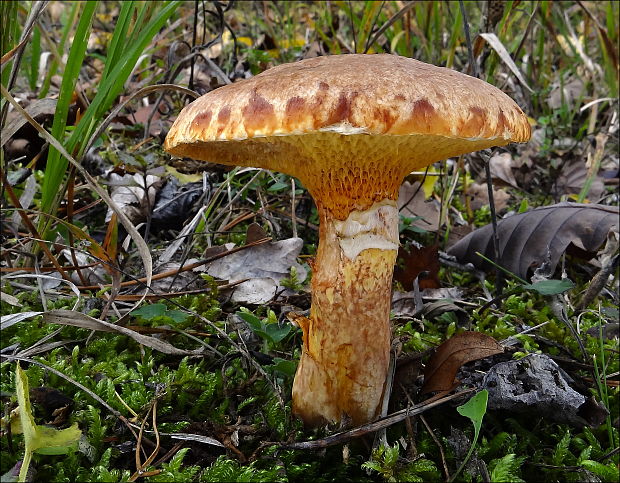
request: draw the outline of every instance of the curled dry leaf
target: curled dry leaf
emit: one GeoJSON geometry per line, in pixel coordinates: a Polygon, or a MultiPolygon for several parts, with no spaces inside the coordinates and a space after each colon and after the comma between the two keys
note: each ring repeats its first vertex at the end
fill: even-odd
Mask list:
{"type": "Polygon", "coordinates": [[[439,205],[435,200],[427,201],[423,186],[418,182],[410,183],[406,180],[401,186],[399,190],[398,203],[399,214],[411,218],[420,217],[412,222],[412,226],[420,228],[424,230],[434,232],[438,230],[440,211],[439,205]]]}
{"type": "MultiPolygon", "coordinates": [[[[564,194],[579,194],[587,180],[589,175],[586,163],[581,159],[576,159],[563,165],[560,173],[555,182],[553,187],[554,191],[554,196],[560,196],[564,194]]],[[[602,196],[605,191],[604,179],[600,176],[596,176],[593,180],[588,193],[588,198],[592,200],[597,200],[602,196]]]]}
{"type": "MultiPolygon", "coordinates": [[[[618,230],[620,209],[612,206],[593,204],[561,203],[539,208],[503,219],[498,222],[498,233],[500,249],[498,264],[523,279],[527,278],[528,270],[536,268],[548,259],[550,263],[550,270],[554,271],[561,256],[571,245],[579,254],[593,256],[605,241],[610,230],[618,230]]],[[[448,250],[449,254],[456,257],[461,263],[472,263],[477,269],[491,269],[491,265],[476,253],[492,259],[493,253],[492,226],[488,225],[476,230],[459,241],[448,250]]]]}
{"type": "MultiPolygon", "coordinates": [[[[214,277],[232,282],[244,280],[233,289],[231,297],[232,302],[258,304],[267,303],[278,293],[287,293],[285,287],[280,284],[283,280],[291,275],[291,268],[294,267],[299,281],[305,280],[307,273],[305,268],[296,261],[303,247],[303,240],[299,238],[291,238],[283,240],[261,244],[233,253],[211,263],[207,268],[207,273],[214,277]]],[[[261,236],[256,234],[251,237],[261,236]]]]}
{"type": "MultiPolygon", "coordinates": [[[[55,113],[57,100],[45,98],[36,100],[30,103],[25,109],[33,118],[39,118],[42,116],[51,116],[55,113]]],[[[4,146],[20,128],[27,124],[27,119],[19,115],[14,115],[12,118],[2,130],[0,142],[0,147],[4,146]]]]}
{"type": "MultiPolygon", "coordinates": [[[[471,200],[471,207],[474,211],[484,206],[489,205],[489,198],[487,185],[485,184],[472,183],[467,190],[467,194],[471,200]]],[[[493,197],[496,211],[502,211],[507,205],[510,195],[509,193],[502,189],[493,189],[493,197]]]]}
{"type": "Polygon", "coordinates": [[[554,110],[560,109],[563,105],[567,105],[573,107],[581,97],[584,90],[584,81],[579,78],[574,78],[570,79],[564,79],[563,82],[555,82],[547,99],[547,102],[550,108],[554,110]]]}
{"type": "Polygon", "coordinates": [[[512,168],[515,167],[515,163],[512,154],[508,152],[497,153],[492,156],[489,161],[490,169],[492,177],[500,180],[514,187],[519,188],[518,184],[512,171],[512,168]]]}
{"type": "Polygon", "coordinates": [[[456,374],[463,364],[504,352],[503,346],[491,337],[478,332],[467,331],[458,334],[447,340],[437,348],[425,367],[424,374],[424,384],[422,388],[422,393],[426,393],[438,391],[448,391],[452,389],[456,381],[456,374]]]}
{"type": "MultiPolygon", "coordinates": [[[[150,175],[145,176],[139,173],[133,175],[127,174],[121,176],[115,173],[111,173],[110,177],[111,193],[111,198],[127,215],[132,222],[138,223],[144,220],[149,212],[155,204],[155,199],[161,180],[158,176],[150,175]]],[[[114,211],[109,207],[106,217],[106,222],[109,222],[114,211]]]]}

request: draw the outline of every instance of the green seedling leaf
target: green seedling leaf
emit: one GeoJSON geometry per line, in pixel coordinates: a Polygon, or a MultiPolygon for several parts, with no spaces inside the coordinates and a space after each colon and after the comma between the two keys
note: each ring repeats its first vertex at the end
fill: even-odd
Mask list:
{"type": "Polygon", "coordinates": [[[273,344],[281,341],[291,330],[291,326],[289,325],[280,326],[276,323],[270,323],[266,324],[259,318],[252,313],[238,311],[237,315],[245,321],[253,332],[264,340],[273,344]]]}
{"type": "Polygon", "coordinates": [[[544,280],[537,282],[533,284],[524,284],[523,287],[527,290],[533,290],[543,295],[555,295],[563,293],[573,288],[575,285],[571,280],[567,279],[561,280],[544,280]]]}
{"type": "Polygon", "coordinates": [[[486,414],[488,398],[488,390],[482,390],[475,395],[463,405],[456,408],[461,415],[470,419],[474,427],[474,438],[470,448],[466,456],[458,470],[454,473],[450,479],[451,483],[465,466],[467,462],[470,458],[476,445],[484,416],[486,414]]]}
{"type": "Polygon", "coordinates": [[[148,321],[151,321],[159,317],[165,317],[171,319],[176,323],[184,322],[188,316],[186,313],[178,310],[169,310],[165,304],[159,303],[157,304],[149,304],[141,307],[132,312],[132,314],[148,321]]]}
{"type": "Polygon", "coordinates": [[[246,312],[237,312],[236,314],[245,321],[254,332],[262,331],[263,327],[263,324],[261,320],[253,314],[246,312]]]}
{"type": "Polygon", "coordinates": [[[282,373],[288,376],[294,376],[297,368],[297,364],[295,361],[287,360],[275,357],[274,362],[271,366],[274,370],[282,373]]]}
{"type": "Polygon", "coordinates": [[[469,418],[474,426],[475,432],[474,442],[477,439],[482,423],[483,418],[486,412],[488,399],[488,390],[482,390],[472,397],[468,402],[461,406],[457,407],[457,411],[463,416],[469,418]]]}
{"type": "Polygon", "coordinates": [[[18,364],[16,370],[16,392],[18,401],[21,430],[24,436],[25,452],[19,475],[18,481],[25,481],[33,452],[51,455],[65,454],[76,448],[82,435],[77,423],[66,429],[60,430],[35,424],[29,397],[29,388],[27,376],[18,364]]]}
{"type": "Polygon", "coordinates": [[[165,315],[167,309],[165,304],[157,303],[159,304],[151,304],[145,305],[133,311],[132,314],[146,320],[151,320],[156,317],[160,317],[165,315]]]}
{"type": "Polygon", "coordinates": [[[280,182],[276,182],[267,189],[268,192],[276,192],[285,189],[290,188],[291,185],[288,183],[280,182]]]}
{"type": "Polygon", "coordinates": [[[279,326],[278,324],[265,324],[265,331],[272,342],[276,343],[281,341],[289,333],[291,329],[290,325],[279,326]]]}
{"type": "Polygon", "coordinates": [[[176,323],[180,323],[185,321],[189,316],[186,313],[179,310],[167,310],[165,314],[165,316],[170,318],[171,319],[176,323]]]}

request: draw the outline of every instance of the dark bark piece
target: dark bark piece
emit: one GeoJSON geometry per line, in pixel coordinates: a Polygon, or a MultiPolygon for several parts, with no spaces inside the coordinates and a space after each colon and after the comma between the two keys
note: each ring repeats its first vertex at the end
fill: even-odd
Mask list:
{"type": "Polygon", "coordinates": [[[547,418],[553,421],[581,426],[587,425],[593,427],[600,425],[608,414],[604,407],[594,400],[590,400],[570,387],[571,379],[552,359],[543,354],[532,354],[525,358],[497,364],[490,369],[483,381],[483,388],[489,391],[488,408],[495,410],[506,410],[512,413],[526,413],[547,418]]]}

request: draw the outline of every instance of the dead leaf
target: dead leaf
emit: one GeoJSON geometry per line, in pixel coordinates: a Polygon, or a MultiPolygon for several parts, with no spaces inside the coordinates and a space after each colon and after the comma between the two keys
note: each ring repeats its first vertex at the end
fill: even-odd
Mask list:
{"type": "Polygon", "coordinates": [[[519,188],[519,187],[512,171],[514,164],[514,160],[512,154],[508,152],[497,153],[492,156],[489,161],[490,169],[492,177],[500,180],[514,187],[519,188]]]}
{"type": "Polygon", "coordinates": [[[398,251],[397,262],[394,273],[394,280],[399,281],[407,291],[413,287],[414,280],[420,276],[418,280],[420,289],[440,287],[439,276],[439,263],[438,246],[436,244],[428,247],[411,245],[408,247],[401,246],[398,251]]]}
{"type": "Polygon", "coordinates": [[[463,326],[469,319],[468,313],[463,309],[458,306],[450,299],[444,299],[424,304],[420,315],[421,315],[428,320],[433,320],[445,313],[450,312],[454,314],[458,321],[459,326],[463,326]]]}
{"type": "Polygon", "coordinates": [[[414,317],[417,312],[415,300],[416,300],[416,295],[414,291],[404,292],[394,290],[392,295],[391,312],[395,317],[414,317]]]}
{"type": "Polygon", "coordinates": [[[479,33],[480,37],[484,38],[500,57],[502,60],[512,72],[519,81],[530,93],[534,92],[529,86],[523,75],[513,60],[511,56],[499,38],[493,33],[479,33]]]}
{"type": "Polygon", "coordinates": [[[182,230],[188,218],[192,216],[196,213],[198,206],[198,200],[205,194],[202,181],[190,183],[181,184],[175,176],[170,176],[165,179],[163,187],[158,191],[156,201],[152,213],[151,223],[154,229],[163,228],[169,229],[182,230]]]}
{"type": "Polygon", "coordinates": [[[52,387],[41,386],[30,388],[29,392],[31,401],[43,412],[48,425],[57,426],[64,424],[73,409],[75,402],[59,390],[52,387]]]}
{"type": "MultiPolygon", "coordinates": [[[[32,101],[25,109],[31,116],[36,119],[45,116],[51,116],[55,113],[57,100],[45,98],[32,101]]],[[[0,147],[4,146],[21,127],[27,124],[27,119],[23,116],[15,114],[2,131],[0,143],[0,147]]]]}
{"type": "Polygon", "coordinates": [[[438,230],[440,211],[439,203],[434,200],[427,202],[425,201],[426,197],[424,191],[419,182],[410,183],[406,181],[401,186],[399,190],[398,204],[399,214],[409,218],[419,217],[421,218],[413,221],[412,225],[425,230],[433,232],[438,230]]]}
{"type": "Polygon", "coordinates": [[[558,110],[565,104],[571,107],[575,105],[576,100],[578,100],[584,91],[584,83],[582,79],[578,78],[572,78],[567,81],[554,83],[553,87],[546,102],[552,110],[558,110]]]}
{"type": "MultiPolygon", "coordinates": [[[[580,159],[575,159],[562,166],[561,172],[554,185],[555,190],[554,195],[558,197],[564,194],[579,194],[583,187],[588,177],[588,169],[585,162],[580,159]]],[[[592,182],[588,196],[591,200],[599,200],[605,190],[604,180],[600,176],[596,176],[592,182]]]]}
{"type": "Polygon", "coordinates": [[[426,365],[424,372],[424,384],[422,388],[422,394],[437,391],[451,391],[456,381],[456,374],[463,364],[504,352],[503,347],[493,338],[479,332],[467,331],[458,334],[447,340],[438,347],[426,365]]]}
{"type": "Polygon", "coordinates": [[[447,246],[452,246],[469,234],[474,230],[474,226],[467,224],[459,225],[453,226],[449,233],[447,242],[447,246]]]}
{"type": "Polygon", "coordinates": [[[246,233],[246,243],[248,244],[264,239],[268,237],[268,235],[258,223],[252,222],[248,227],[246,233]]]}
{"type": "MultiPolygon", "coordinates": [[[[488,189],[486,185],[476,183],[472,183],[467,190],[467,194],[471,200],[471,207],[473,210],[477,210],[484,206],[489,205],[488,189]]],[[[493,193],[495,208],[498,211],[502,211],[507,205],[507,203],[511,195],[502,189],[493,189],[493,193]]]]}
{"type": "Polygon", "coordinates": [[[307,274],[306,269],[296,261],[303,247],[303,240],[299,238],[291,238],[285,240],[261,244],[226,256],[211,263],[207,268],[206,272],[213,277],[224,280],[234,281],[250,279],[239,284],[233,289],[231,298],[232,302],[259,304],[269,302],[276,294],[287,290],[279,283],[285,278],[290,276],[292,266],[296,271],[298,280],[304,281],[307,274]]]}
{"type": "MultiPolygon", "coordinates": [[[[536,209],[502,219],[498,223],[498,233],[500,249],[498,264],[521,278],[526,279],[530,269],[535,269],[549,258],[549,269],[553,272],[561,256],[569,247],[579,250],[582,257],[593,256],[605,241],[609,232],[619,228],[618,218],[620,211],[619,207],[595,204],[560,203],[536,209]]],[[[471,263],[477,268],[487,270],[492,266],[475,252],[479,252],[488,258],[493,258],[492,226],[488,225],[474,231],[458,242],[448,250],[449,254],[456,257],[461,263],[471,263]]]]}
{"type": "Polygon", "coordinates": [[[150,347],[162,353],[176,355],[194,355],[198,353],[196,352],[179,349],[164,341],[157,338],[143,335],[127,328],[97,319],[86,315],[76,311],[60,309],[42,313],[43,322],[74,326],[98,331],[109,332],[117,332],[130,337],[135,341],[145,346],[150,347]]]}
{"type": "MultiPolygon", "coordinates": [[[[151,175],[145,176],[139,173],[133,175],[127,174],[121,176],[115,173],[110,173],[111,194],[111,198],[124,212],[133,223],[138,223],[142,221],[146,218],[149,209],[152,210],[155,204],[155,197],[162,179],[157,176],[151,175]]],[[[113,211],[109,208],[104,221],[109,222],[112,216],[113,211]]]]}

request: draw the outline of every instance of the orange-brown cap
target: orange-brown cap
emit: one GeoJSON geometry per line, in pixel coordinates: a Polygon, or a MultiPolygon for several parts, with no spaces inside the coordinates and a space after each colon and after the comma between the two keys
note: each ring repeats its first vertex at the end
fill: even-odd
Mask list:
{"type": "MultiPolygon", "coordinates": [[[[357,163],[355,169],[398,177],[397,186],[408,172],[449,157],[511,142],[525,142],[530,138],[531,130],[526,116],[513,100],[501,91],[488,83],[452,70],[431,65],[408,58],[387,54],[350,54],[319,57],[274,67],[252,78],[211,91],[183,109],[168,134],[164,147],[171,154],[224,164],[262,167],[298,176],[313,192],[312,178],[351,172],[351,163],[357,163]]],[[[332,187],[337,190],[348,189],[351,183],[338,180],[332,187]]],[[[314,187],[315,195],[324,188],[314,187]]]]}

